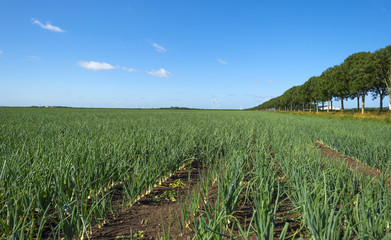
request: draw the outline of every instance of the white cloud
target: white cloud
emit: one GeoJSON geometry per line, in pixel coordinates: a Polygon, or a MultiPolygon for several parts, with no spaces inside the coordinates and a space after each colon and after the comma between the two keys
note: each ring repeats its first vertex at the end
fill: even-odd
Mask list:
{"type": "Polygon", "coordinates": [[[115,67],[107,63],[103,62],[98,62],[92,61],[86,62],[88,61],[80,61],[79,60],[78,65],[84,68],[96,71],[99,70],[110,70],[115,68],[115,67]]]}
{"type": "Polygon", "coordinates": [[[274,82],[274,80],[268,80],[269,85],[270,84],[273,84],[274,82]]]}
{"type": "Polygon", "coordinates": [[[123,70],[129,72],[134,72],[138,70],[131,68],[130,68],[122,67],[123,70]]]}
{"type": "Polygon", "coordinates": [[[38,56],[37,56],[32,55],[28,57],[32,60],[38,60],[42,59],[38,56]]]}
{"type": "Polygon", "coordinates": [[[228,64],[228,62],[221,60],[223,59],[218,58],[217,61],[222,64],[228,64]]]}
{"type": "Polygon", "coordinates": [[[162,68],[161,68],[158,70],[147,71],[148,74],[159,77],[168,78],[172,76],[172,74],[164,69],[162,68]]]}
{"type": "Polygon", "coordinates": [[[152,45],[155,49],[156,51],[161,52],[166,52],[167,50],[163,47],[161,46],[156,43],[152,43],[152,45]]]}
{"type": "Polygon", "coordinates": [[[266,99],[270,99],[274,96],[270,95],[260,94],[262,95],[254,95],[255,98],[266,99]]]}
{"type": "Polygon", "coordinates": [[[4,53],[0,48],[0,54],[3,54],[4,53]]]}
{"type": "Polygon", "coordinates": [[[35,24],[41,27],[41,28],[56,32],[64,32],[66,31],[60,28],[61,27],[51,25],[48,21],[46,24],[41,23],[39,20],[32,18],[31,20],[33,24],[35,24]]]}

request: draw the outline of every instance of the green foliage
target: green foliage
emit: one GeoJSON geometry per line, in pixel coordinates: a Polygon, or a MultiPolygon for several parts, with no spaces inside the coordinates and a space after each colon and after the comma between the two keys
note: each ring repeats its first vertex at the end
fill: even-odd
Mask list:
{"type": "MultiPolygon", "coordinates": [[[[274,239],[278,209],[283,199],[292,203],[291,211],[296,213],[301,226],[297,232],[289,233],[289,224],[284,226],[283,236],[290,238],[301,235],[308,238],[323,239],[350,239],[357,236],[366,239],[381,239],[390,234],[390,224],[391,194],[388,180],[391,167],[391,126],[387,124],[250,111],[233,111],[115,110],[93,109],[17,109],[5,108],[0,110],[0,238],[30,239],[35,238],[75,239],[87,235],[93,224],[104,222],[111,210],[111,195],[113,187],[122,185],[129,202],[133,202],[139,195],[146,192],[162,177],[166,176],[191,159],[196,159],[208,168],[202,169],[200,186],[191,190],[185,200],[177,199],[177,191],[181,191],[184,186],[183,182],[176,181],[161,199],[175,198],[179,203],[182,215],[177,217],[182,224],[182,229],[193,229],[196,239],[251,238],[255,235],[260,239],[274,239]],[[323,142],[345,154],[357,158],[371,166],[378,168],[385,173],[376,180],[351,171],[338,162],[325,159],[313,145],[315,139],[323,142]],[[243,205],[253,207],[253,214],[249,225],[242,226],[237,215],[243,205]]],[[[170,238],[170,225],[165,228],[164,238],[170,238]]],[[[138,238],[133,233],[129,237],[138,238]]]]}
{"type": "Polygon", "coordinates": [[[177,192],[173,190],[168,190],[163,193],[164,194],[154,196],[154,199],[152,200],[159,202],[162,200],[166,200],[174,202],[176,201],[177,192]]]}
{"type": "Polygon", "coordinates": [[[182,188],[182,189],[187,185],[180,180],[182,179],[177,179],[173,182],[175,183],[172,183],[169,185],[170,187],[175,189],[176,188],[182,188]]]}
{"type": "MultiPolygon", "coordinates": [[[[319,76],[311,77],[304,84],[290,88],[280,96],[269,100],[260,105],[252,108],[256,110],[274,109],[282,110],[282,107],[291,105],[296,109],[304,109],[298,104],[306,104],[309,102],[314,102],[317,104],[320,102],[329,101],[335,98],[342,101],[346,98],[362,98],[362,112],[364,113],[365,96],[371,91],[374,99],[380,96],[380,107],[382,110],[382,101],[385,96],[391,94],[391,80],[390,76],[391,70],[391,46],[387,46],[372,53],[368,52],[363,52],[355,53],[347,57],[342,64],[331,67],[327,69],[319,76]]],[[[343,111],[343,101],[341,105],[343,111]]]]}

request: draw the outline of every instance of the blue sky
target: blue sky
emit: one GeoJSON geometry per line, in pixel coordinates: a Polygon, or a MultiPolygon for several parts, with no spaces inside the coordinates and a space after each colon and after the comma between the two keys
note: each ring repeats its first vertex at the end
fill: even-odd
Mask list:
{"type": "MultiPolygon", "coordinates": [[[[361,51],[373,51],[391,44],[391,0],[273,1],[227,1],[181,0],[97,1],[31,1],[5,0],[0,2],[0,106],[56,105],[82,107],[163,107],[180,106],[200,108],[249,108],[261,103],[270,97],[278,96],[294,85],[300,85],[312,76],[320,75],[327,68],[340,63],[350,54],[361,51]]],[[[367,106],[378,106],[378,100],[371,101],[371,97],[367,97],[367,106]]],[[[356,101],[351,101],[346,105],[353,108],[356,101]]],[[[386,97],[383,104],[389,105],[386,97]]]]}

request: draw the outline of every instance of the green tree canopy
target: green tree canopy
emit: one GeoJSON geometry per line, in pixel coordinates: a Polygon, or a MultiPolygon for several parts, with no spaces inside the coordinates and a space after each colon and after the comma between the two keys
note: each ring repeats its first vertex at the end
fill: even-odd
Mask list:
{"type": "Polygon", "coordinates": [[[352,95],[357,94],[357,96],[361,96],[362,102],[362,113],[364,113],[365,103],[365,97],[368,93],[370,91],[374,89],[375,78],[371,70],[370,59],[371,61],[371,54],[368,52],[360,52],[351,55],[345,59],[344,63],[347,67],[348,71],[349,86],[349,90],[352,95]]]}

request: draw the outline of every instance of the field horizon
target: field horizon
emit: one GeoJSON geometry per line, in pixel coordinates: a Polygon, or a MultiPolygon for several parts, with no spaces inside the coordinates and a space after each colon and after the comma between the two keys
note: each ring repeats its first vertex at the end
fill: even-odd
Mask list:
{"type": "Polygon", "coordinates": [[[386,122],[363,121],[261,111],[179,110],[82,109],[62,108],[0,108],[0,221],[0,238],[62,238],[71,239],[85,237],[100,239],[107,237],[142,239],[160,239],[188,237],[195,239],[216,239],[223,235],[245,239],[288,238],[299,236],[304,238],[333,239],[371,236],[377,239],[390,236],[388,225],[391,219],[387,209],[391,208],[391,190],[390,186],[391,150],[389,145],[391,126],[386,122]],[[376,180],[370,175],[351,170],[351,166],[326,155],[314,145],[317,140],[360,164],[377,170],[376,180]],[[171,214],[165,212],[161,220],[155,218],[160,206],[167,206],[161,209],[173,208],[171,214]],[[125,223],[140,219],[131,229],[125,223]],[[155,211],[141,211],[151,206],[155,211]]]}

